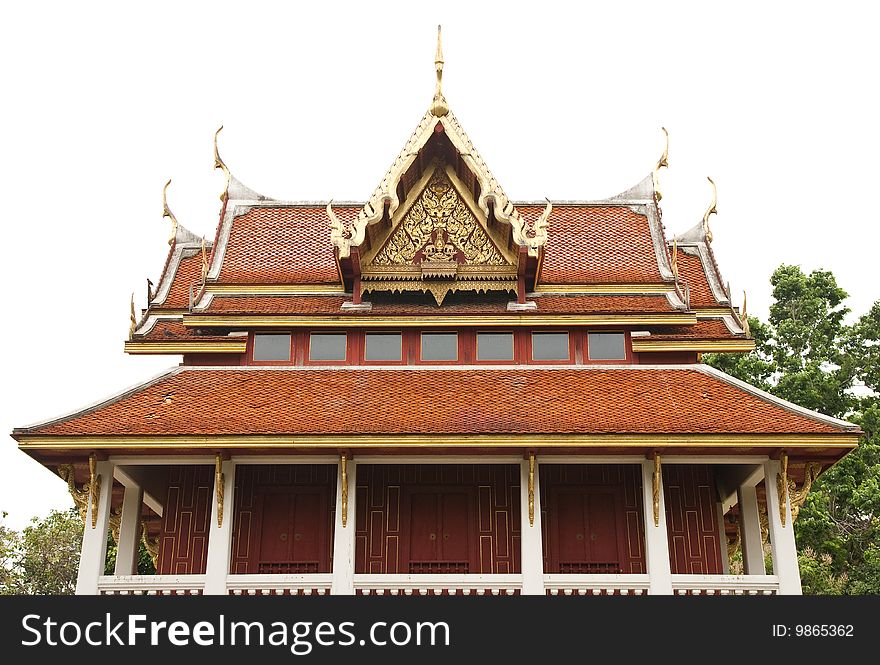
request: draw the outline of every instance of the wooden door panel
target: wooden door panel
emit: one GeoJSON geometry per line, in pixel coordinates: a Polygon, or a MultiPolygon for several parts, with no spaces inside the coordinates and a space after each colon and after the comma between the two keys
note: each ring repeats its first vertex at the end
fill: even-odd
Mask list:
{"type": "Polygon", "coordinates": [[[607,564],[614,568],[614,572],[618,572],[619,564],[617,517],[615,506],[615,497],[613,493],[607,492],[590,492],[585,496],[586,517],[589,521],[590,556],[589,561],[594,563],[607,564]]]}
{"type": "Polygon", "coordinates": [[[289,532],[290,520],[291,496],[286,494],[274,493],[262,496],[261,525],[259,556],[261,561],[281,562],[289,560],[290,552],[290,536],[289,532]]]}
{"type": "Polygon", "coordinates": [[[623,512],[617,508],[622,498],[617,491],[586,486],[577,487],[570,486],[553,488],[550,493],[551,533],[550,567],[552,571],[563,573],[620,573],[621,536],[624,527],[616,522],[623,512]]]}
{"type": "Polygon", "coordinates": [[[436,561],[438,557],[438,545],[437,541],[440,525],[437,494],[431,493],[412,493],[410,497],[410,560],[419,562],[436,561]]]}
{"type": "Polygon", "coordinates": [[[323,531],[320,527],[321,507],[324,503],[320,492],[303,492],[295,494],[294,507],[292,518],[292,560],[296,561],[317,563],[320,557],[319,549],[323,539],[323,531]]]}
{"type": "Polygon", "coordinates": [[[441,496],[442,514],[442,539],[440,543],[440,556],[441,560],[452,562],[467,562],[469,558],[469,528],[468,510],[469,506],[468,495],[463,492],[443,492],[441,496]]]}
{"type": "Polygon", "coordinates": [[[585,499],[582,494],[567,492],[557,494],[556,508],[558,541],[557,546],[558,562],[582,562],[587,560],[588,554],[588,546],[586,538],[586,526],[584,522],[585,513],[583,504],[585,499]]]}

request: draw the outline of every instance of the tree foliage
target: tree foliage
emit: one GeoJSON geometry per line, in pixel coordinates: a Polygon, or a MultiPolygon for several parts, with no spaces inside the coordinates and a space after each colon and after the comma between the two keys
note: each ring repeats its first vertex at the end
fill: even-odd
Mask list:
{"type": "Polygon", "coordinates": [[[58,595],[73,594],[75,587],[83,529],[82,521],[75,508],[65,511],[52,510],[44,519],[36,518],[19,533],[0,524],[0,594],[47,594],[58,595]]]}
{"type": "Polygon", "coordinates": [[[802,508],[795,526],[804,588],[807,593],[840,594],[880,594],[880,399],[877,395],[880,381],[880,300],[854,324],[847,324],[846,292],[838,286],[832,273],[818,270],[806,275],[798,266],[781,265],[771,277],[774,300],[767,323],[750,317],[750,327],[756,339],[756,351],[746,355],[717,354],[703,357],[707,363],[782,398],[808,408],[858,423],[865,432],[858,447],[819,478],[802,508]]]}

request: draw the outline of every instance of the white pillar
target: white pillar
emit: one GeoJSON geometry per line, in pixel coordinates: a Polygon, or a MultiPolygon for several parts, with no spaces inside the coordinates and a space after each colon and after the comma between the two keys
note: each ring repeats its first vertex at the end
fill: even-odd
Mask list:
{"type": "Polygon", "coordinates": [[[726,575],[730,575],[730,564],[728,550],[728,545],[724,517],[724,510],[722,502],[718,501],[716,504],[716,510],[719,533],[720,555],[722,566],[722,574],[726,575]]]}
{"type": "Polygon", "coordinates": [[[97,503],[96,522],[93,529],[92,524],[92,510],[91,499],[87,499],[88,504],[83,536],[81,553],[76,586],[76,595],[98,595],[98,578],[104,574],[110,509],[111,505],[114,463],[103,461],[96,464],[96,474],[100,481],[99,495],[97,503]]]}
{"type": "Polygon", "coordinates": [[[739,509],[741,546],[744,573],[750,575],[762,575],[766,574],[756,487],[749,485],[741,485],[737,491],[739,509]]]}
{"type": "Polygon", "coordinates": [[[659,486],[659,518],[657,526],[654,521],[653,496],[654,460],[644,460],[642,464],[642,479],[645,531],[645,548],[647,571],[649,578],[649,594],[656,595],[669,595],[673,593],[664,495],[662,481],[662,471],[659,486]]]}
{"type": "Polygon", "coordinates": [[[764,463],[765,490],[774,575],[779,579],[779,595],[801,595],[802,591],[794,532],[789,501],[785,506],[785,522],[783,526],[780,514],[780,504],[777,492],[777,475],[781,469],[781,463],[775,459],[764,463]]]}
{"type": "Polygon", "coordinates": [[[533,497],[534,501],[533,522],[529,520],[529,487],[530,465],[529,460],[523,460],[521,464],[520,500],[521,514],[521,557],[522,587],[521,594],[526,595],[545,595],[543,579],[543,557],[540,488],[537,460],[534,465],[533,497]]]}
{"type": "Polygon", "coordinates": [[[143,501],[143,489],[135,484],[124,488],[124,492],[115,567],[115,576],[137,574],[137,562],[141,529],[141,508],[143,501]]]}
{"type": "Polygon", "coordinates": [[[205,595],[227,595],[227,577],[229,573],[234,515],[235,463],[231,461],[223,461],[221,467],[223,475],[223,508],[222,523],[218,526],[218,498],[216,473],[212,501],[212,507],[209,527],[209,533],[204,592],[205,595]]]}
{"type": "Polygon", "coordinates": [[[331,595],[351,595],[355,594],[354,583],[356,512],[356,463],[349,458],[346,462],[347,491],[346,523],[343,527],[343,497],[342,468],[341,461],[338,465],[334,540],[333,563],[331,595]]]}

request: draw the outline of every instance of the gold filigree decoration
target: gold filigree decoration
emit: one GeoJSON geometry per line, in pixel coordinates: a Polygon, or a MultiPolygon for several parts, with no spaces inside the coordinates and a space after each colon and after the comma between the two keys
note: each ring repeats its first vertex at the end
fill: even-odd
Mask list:
{"type": "Polygon", "coordinates": [[[171,183],[171,179],[169,179],[163,189],[163,219],[167,217],[171,220],[172,225],[171,229],[171,233],[168,240],[168,245],[173,245],[176,239],[178,226],[178,222],[176,217],[170,209],[167,202],[167,190],[171,183]]]}
{"type": "Polygon", "coordinates": [[[146,522],[142,520],[141,525],[141,540],[153,564],[154,568],[158,569],[159,547],[159,537],[151,538],[149,535],[146,522]]]}
{"type": "Polygon", "coordinates": [[[216,131],[214,137],[214,168],[222,170],[225,176],[225,184],[224,189],[220,196],[220,200],[225,204],[228,199],[228,192],[231,179],[231,173],[220,156],[218,146],[218,136],[223,128],[222,124],[216,131]]]}
{"type": "Polygon", "coordinates": [[[122,509],[121,507],[115,509],[111,508],[109,519],[110,532],[114,542],[118,545],[121,531],[122,509]]]}
{"type": "Polygon", "coordinates": [[[652,477],[653,518],[655,527],[659,527],[660,515],[660,495],[662,479],[661,457],[657,453],[654,458],[654,469],[652,477]]]}
{"type": "Polygon", "coordinates": [[[730,563],[734,558],[741,545],[741,538],[739,526],[737,525],[735,533],[732,538],[728,537],[727,540],[727,550],[728,562],[730,563]]]}
{"type": "Polygon", "coordinates": [[[96,528],[97,522],[98,504],[101,491],[101,478],[97,471],[97,458],[96,454],[92,453],[89,458],[89,472],[90,476],[89,485],[89,497],[91,513],[91,529],[96,528]]]}
{"type": "Polygon", "coordinates": [[[776,479],[777,483],[777,493],[779,505],[779,515],[782,526],[786,527],[787,507],[789,496],[788,459],[787,455],[783,454],[780,461],[781,467],[776,479]]]}
{"type": "Polygon", "coordinates": [[[675,281],[678,282],[679,275],[678,271],[677,248],[677,240],[673,238],[673,245],[671,255],[671,268],[675,281]]]}
{"type": "Polygon", "coordinates": [[[449,293],[468,291],[483,293],[491,291],[516,291],[516,280],[463,281],[420,281],[398,280],[384,280],[372,282],[361,282],[362,295],[369,292],[389,292],[393,293],[410,292],[419,292],[430,293],[434,298],[437,305],[441,305],[449,293]]]}
{"type": "Polygon", "coordinates": [[[455,248],[455,259],[457,263],[472,265],[501,266],[509,264],[479,224],[476,218],[442,169],[438,168],[421,194],[405,216],[384,247],[376,254],[371,263],[378,266],[415,265],[421,258],[427,245],[436,241],[436,235],[441,229],[446,233],[444,242],[448,242],[455,248]]]}
{"type": "Polygon", "coordinates": [[[669,133],[665,127],[661,127],[662,130],[665,136],[665,145],[664,150],[660,158],[656,164],[652,172],[653,185],[657,203],[663,198],[659,182],[659,170],[662,168],[668,168],[669,133]]]}
{"type": "Polygon", "coordinates": [[[530,454],[529,457],[528,493],[528,510],[530,526],[534,526],[535,508],[535,472],[536,462],[534,454],[530,454]]]}
{"type": "Polygon", "coordinates": [[[703,217],[703,230],[707,242],[712,243],[713,237],[709,224],[709,219],[712,214],[717,214],[717,188],[711,177],[706,177],[712,187],[712,200],[703,217]]]}
{"type": "Polygon", "coordinates": [[[438,24],[437,37],[437,45],[435,59],[436,82],[434,95],[431,107],[431,112],[434,116],[439,117],[445,116],[449,111],[449,107],[442,92],[442,78],[444,63],[441,39],[441,26],[438,24]]]}
{"type": "Polygon", "coordinates": [[[223,520],[223,514],[225,486],[225,475],[222,470],[222,456],[218,454],[215,458],[215,482],[217,506],[217,526],[221,528],[223,520]]]}
{"type": "Polygon", "coordinates": [[[821,473],[823,465],[819,462],[807,462],[804,467],[804,481],[799,489],[794,480],[790,478],[788,484],[790,508],[793,522],[797,519],[800,509],[804,504],[813,484],[821,473]]]}
{"type": "Polygon", "coordinates": [[[84,525],[86,521],[89,495],[89,484],[83,485],[80,489],[75,482],[75,476],[73,464],[62,464],[57,469],[57,473],[66,483],[70,494],[79,513],[84,525]]]}
{"type": "Polygon", "coordinates": [[[348,486],[347,463],[347,456],[343,453],[340,457],[339,468],[340,472],[341,494],[341,521],[343,529],[347,526],[348,498],[348,486]]]}
{"type": "Polygon", "coordinates": [[[130,316],[129,339],[132,338],[137,326],[137,322],[136,315],[134,299],[134,291],[131,295],[130,306],[130,316]]]}
{"type": "Polygon", "coordinates": [[[759,517],[759,522],[761,534],[762,547],[766,547],[769,542],[769,519],[766,504],[759,503],[758,507],[759,517]]]}

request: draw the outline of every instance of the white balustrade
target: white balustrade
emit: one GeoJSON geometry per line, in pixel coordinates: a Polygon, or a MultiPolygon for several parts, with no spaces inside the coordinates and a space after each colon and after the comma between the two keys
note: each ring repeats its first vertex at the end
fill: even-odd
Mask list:
{"type": "Polygon", "coordinates": [[[672,581],[674,595],[776,595],[779,591],[779,582],[777,577],[772,575],[694,575],[672,574],[672,581]]]}
{"type": "Polygon", "coordinates": [[[354,579],[355,593],[366,595],[518,595],[522,588],[522,576],[517,574],[364,574],[355,574],[354,579]]]}
{"type": "Polygon", "coordinates": [[[98,578],[98,594],[103,595],[201,595],[204,589],[205,581],[205,575],[151,575],[109,576],[105,575],[98,578]]]}
{"type": "Polygon", "coordinates": [[[648,574],[544,574],[544,586],[548,595],[645,595],[650,587],[650,580],[648,574]]]}
{"type": "Polygon", "coordinates": [[[324,574],[231,574],[227,576],[227,591],[231,595],[329,595],[332,584],[332,573],[324,574]]]}

